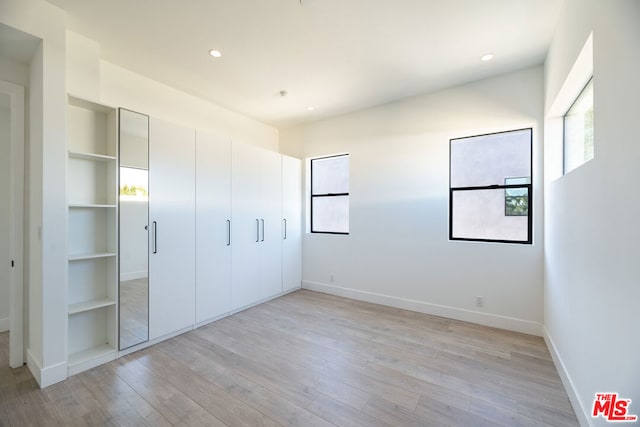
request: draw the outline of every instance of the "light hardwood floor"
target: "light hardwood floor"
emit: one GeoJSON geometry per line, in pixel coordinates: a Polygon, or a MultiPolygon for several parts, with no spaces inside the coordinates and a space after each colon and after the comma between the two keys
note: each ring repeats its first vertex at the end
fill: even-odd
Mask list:
{"type": "Polygon", "coordinates": [[[295,426],[479,426],[492,425],[517,426],[574,426],[579,425],[542,338],[305,291],[297,291],[81,374],[40,391],[26,368],[9,370],[7,351],[8,333],[0,334],[0,425],[100,425],[295,426]]]}

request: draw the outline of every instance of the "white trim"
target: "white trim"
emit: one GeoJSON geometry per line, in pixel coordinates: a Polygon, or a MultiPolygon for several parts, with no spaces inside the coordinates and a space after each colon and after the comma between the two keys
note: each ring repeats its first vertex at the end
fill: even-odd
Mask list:
{"type": "Polygon", "coordinates": [[[543,337],[548,348],[565,389],[567,392],[568,396],[580,425],[584,427],[587,426],[594,426],[591,422],[590,413],[585,410],[578,396],[577,390],[556,347],[554,342],[545,326],[543,326],[543,337]]]}
{"type": "Polygon", "coordinates": [[[500,315],[473,311],[469,310],[408,299],[340,287],[312,281],[303,281],[301,286],[305,289],[326,293],[343,297],[403,309],[433,315],[469,322],[492,327],[539,336],[542,336],[542,324],[537,322],[500,315]]]}
{"type": "Polygon", "coordinates": [[[0,318],[0,332],[4,332],[9,331],[9,326],[10,324],[8,316],[7,318],[0,318]]]}
{"type": "Polygon", "coordinates": [[[10,293],[9,326],[10,335],[9,340],[9,364],[13,369],[24,365],[24,342],[23,309],[24,305],[23,288],[24,264],[23,260],[24,232],[24,155],[25,151],[24,132],[24,113],[25,109],[24,98],[24,87],[0,80],[0,91],[10,96],[11,124],[10,159],[10,179],[9,202],[10,210],[9,227],[13,234],[9,240],[9,255],[15,263],[15,267],[11,268],[9,274],[10,293]]]}
{"type": "Polygon", "coordinates": [[[194,329],[193,325],[184,328],[147,341],[120,351],[118,353],[116,359],[151,346],[169,339],[182,334],[192,331],[194,329]]]}
{"type": "Polygon", "coordinates": [[[27,350],[27,365],[34,378],[38,383],[41,388],[45,388],[49,386],[67,379],[67,363],[63,362],[43,369],[40,363],[33,355],[30,350],[27,350]]]}
{"type": "Polygon", "coordinates": [[[27,350],[27,366],[35,379],[40,386],[41,384],[41,373],[42,369],[40,364],[38,360],[33,355],[30,350],[27,350]]]}

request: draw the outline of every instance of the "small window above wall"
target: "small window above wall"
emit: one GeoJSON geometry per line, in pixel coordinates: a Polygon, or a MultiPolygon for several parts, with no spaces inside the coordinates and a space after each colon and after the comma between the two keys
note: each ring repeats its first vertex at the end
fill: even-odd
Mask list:
{"type": "Polygon", "coordinates": [[[311,233],[349,234],[349,158],[348,154],[311,159],[311,233]]]}
{"type": "Polygon", "coordinates": [[[563,118],[564,136],[564,174],[565,174],[594,158],[594,129],[593,98],[593,78],[589,81],[566,113],[563,118]]]}
{"type": "Polygon", "coordinates": [[[450,239],[489,242],[516,243],[530,244],[532,240],[531,170],[532,166],[532,128],[452,139],[450,145],[450,239]]]}

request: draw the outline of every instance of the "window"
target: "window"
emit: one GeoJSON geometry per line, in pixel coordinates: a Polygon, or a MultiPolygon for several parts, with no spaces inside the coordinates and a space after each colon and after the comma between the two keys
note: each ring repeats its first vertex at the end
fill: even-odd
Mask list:
{"type": "Polygon", "coordinates": [[[348,154],[311,159],[311,233],[349,234],[349,159],[348,154]]]}
{"type": "Polygon", "coordinates": [[[593,78],[589,81],[566,113],[563,118],[564,130],[564,172],[565,174],[590,160],[594,158],[594,134],[593,111],[593,78]]]}
{"type": "Polygon", "coordinates": [[[532,240],[531,170],[532,166],[532,129],[525,129],[454,139],[450,140],[450,239],[494,242],[531,244],[532,240]]]}
{"type": "Polygon", "coordinates": [[[120,169],[120,201],[140,201],[144,202],[148,201],[148,170],[121,166],[120,169]]]}

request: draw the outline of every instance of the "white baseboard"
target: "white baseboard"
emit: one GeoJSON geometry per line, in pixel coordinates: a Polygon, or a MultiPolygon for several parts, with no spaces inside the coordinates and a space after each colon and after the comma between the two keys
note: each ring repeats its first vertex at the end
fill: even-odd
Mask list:
{"type": "Polygon", "coordinates": [[[542,323],[505,316],[474,311],[391,296],[335,286],[317,282],[303,281],[302,288],[367,302],[448,318],[529,334],[538,336],[542,336],[542,323]]]}
{"type": "Polygon", "coordinates": [[[126,281],[144,278],[148,277],[148,272],[146,271],[137,271],[135,272],[121,273],[120,276],[120,281],[126,281]]]}
{"type": "Polygon", "coordinates": [[[68,370],[66,362],[62,362],[43,369],[40,363],[33,355],[29,349],[27,351],[27,366],[41,388],[45,388],[49,386],[62,381],[66,379],[68,370]]]}
{"type": "Polygon", "coordinates": [[[547,329],[543,325],[543,337],[546,343],[565,389],[568,395],[579,422],[582,427],[589,427],[593,426],[590,416],[590,412],[586,411],[579,398],[574,384],[558,351],[556,346],[547,329]]]}
{"type": "Polygon", "coordinates": [[[10,325],[8,316],[7,318],[0,318],[0,332],[4,332],[9,331],[9,327],[10,325]]]}

